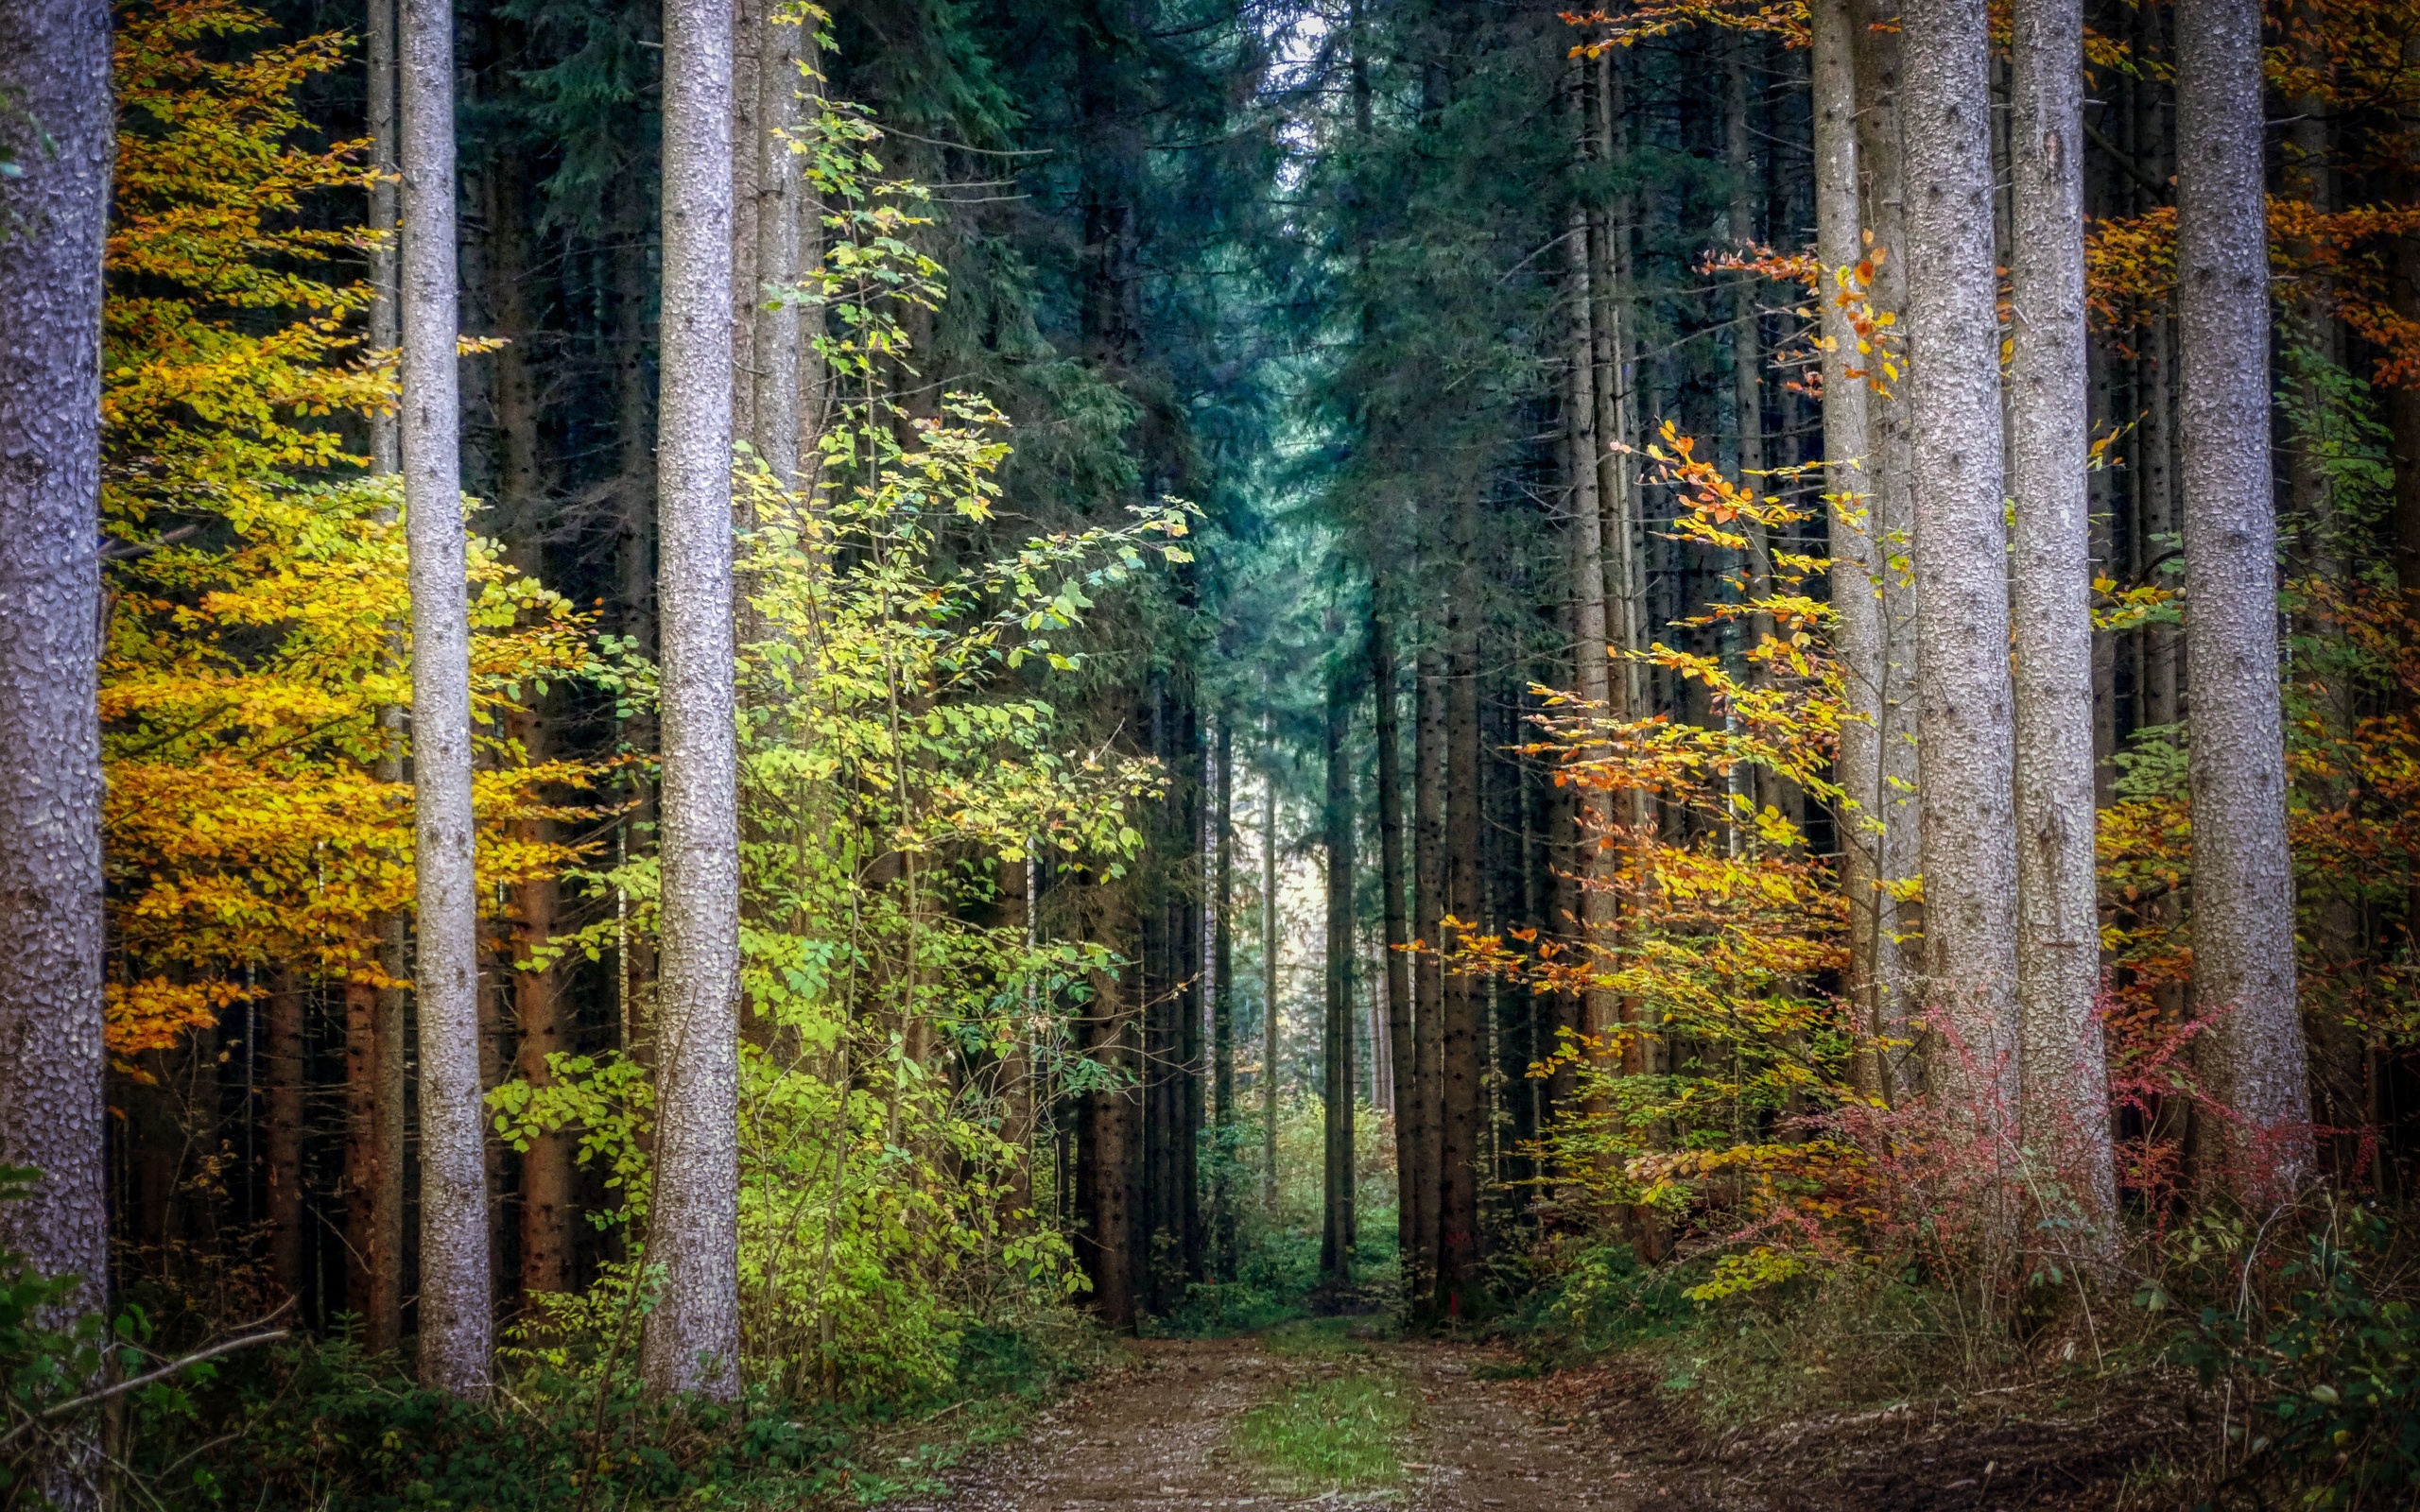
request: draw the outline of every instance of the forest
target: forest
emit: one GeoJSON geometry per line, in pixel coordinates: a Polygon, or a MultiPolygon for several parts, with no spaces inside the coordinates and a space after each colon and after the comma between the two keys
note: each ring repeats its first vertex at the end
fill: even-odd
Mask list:
{"type": "Polygon", "coordinates": [[[1414,1508],[2401,1508],[2420,1501],[2420,11],[2395,0],[0,0],[0,1509],[1117,1507],[1385,1502],[1414,1508]]]}

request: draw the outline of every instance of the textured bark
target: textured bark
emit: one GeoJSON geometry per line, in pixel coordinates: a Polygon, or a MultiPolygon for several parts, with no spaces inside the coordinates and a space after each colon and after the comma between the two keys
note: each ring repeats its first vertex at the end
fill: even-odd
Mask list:
{"type": "Polygon", "coordinates": [[[650,1391],[729,1399],[738,1391],[737,1127],[738,888],[731,509],[732,233],[732,34],[727,9],[710,0],[673,0],[665,9],[663,372],[658,436],[663,770],[659,823],[663,901],[657,1006],[659,1136],[647,1258],[663,1271],[663,1288],[642,1338],[642,1370],[650,1391]]]}
{"type": "MultiPolygon", "coordinates": [[[[1760,183],[1754,149],[1753,106],[1749,65],[1761,44],[1752,33],[1735,33],[1729,38],[1725,57],[1725,160],[1731,181],[1726,219],[1731,243],[1744,251],[1759,245],[1756,207],[1760,183]]],[[[1756,299],[1762,282],[1742,275],[1737,280],[1732,318],[1733,408],[1736,421],[1738,465],[1745,487],[1762,490],[1766,456],[1763,421],[1765,354],[1756,299]]],[[[1771,597],[1772,564],[1765,526],[1743,517],[1736,524],[1748,541],[1744,572],[1751,600],[1771,597]]],[[[1751,784],[1750,795],[1760,807],[1783,802],[1778,779],[1759,767],[1750,766],[1741,774],[1751,784]]],[[[1772,635],[1775,625],[1770,612],[1754,611],[1749,616],[1748,644],[1756,646],[1772,635]]],[[[1754,661],[1745,673],[1753,686],[1770,681],[1769,664],[1754,661]]]]}
{"type": "Polygon", "coordinates": [[[2177,8],[2178,312],[2193,859],[2192,935],[2196,1009],[2211,1025],[2196,1042],[2196,1061],[2213,1096],[2241,1120],[2212,1120],[2227,1148],[2228,1177],[2244,1196],[2264,1200],[2289,1191],[2310,1171],[2309,1098],[2304,1038],[2296,999],[2292,877],[2288,844],[2275,588],[2275,533],[2270,452],[2269,290],[2262,160],[2261,10],[2249,0],[2182,0],[2177,8]]]}
{"type": "Polygon", "coordinates": [[[1987,21],[1983,0],[1910,0],[1903,11],[1908,277],[1916,504],[1914,562],[1925,631],[1918,660],[1920,742],[1925,755],[1921,804],[1928,1079],[1941,1104],[1993,1132],[2014,1112],[2016,991],[2012,687],[2008,658],[2009,613],[1988,111],[1987,21]]]}
{"type": "Polygon", "coordinates": [[[1374,747],[1382,885],[1383,976],[1386,997],[1386,1100],[1393,1112],[1398,1186],[1398,1252],[1406,1258],[1416,1253],[1420,1207],[1414,1196],[1422,1143],[1426,1135],[1425,1108],[1417,1096],[1419,1055],[1409,946],[1413,935],[1407,908],[1407,866],[1398,683],[1393,625],[1381,613],[1374,612],[1371,629],[1371,662],[1374,697],[1374,747]]]}
{"type": "Polygon", "coordinates": [[[1279,924],[1274,728],[1273,713],[1266,718],[1265,757],[1270,764],[1263,773],[1264,784],[1261,842],[1262,870],[1263,1039],[1260,1080],[1263,1151],[1262,1204],[1265,1219],[1274,1222],[1278,1211],[1277,1140],[1280,1038],[1280,964],[1282,946],[1279,924]]]}
{"type": "MultiPolygon", "coordinates": [[[[1576,208],[1569,217],[1566,233],[1570,359],[1565,387],[1565,475],[1570,489],[1568,569],[1573,618],[1573,664],[1576,691],[1592,710],[1611,718],[1621,712],[1613,700],[1603,541],[1604,520],[1598,456],[1607,446],[1597,426],[1602,410],[1596,390],[1598,369],[1589,247],[1584,219],[1576,208]]],[[[1608,946],[1618,924],[1617,855],[1612,841],[1616,820],[1614,794],[1603,786],[1584,785],[1578,790],[1581,809],[1579,922],[1584,941],[1608,946]]],[[[1582,994],[1581,1030],[1594,1038],[1609,1034],[1618,1015],[1618,1000],[1612,991],[1597,988],[1582,994]]],[[[1599,762],[1610,752],[1597,743],[1584,748],[1582,759],[1599,762]]]]}
{"type": "Polygon", "coordinates": [[[2054,1170],[2064,1205],[2085,1224],[2096,1260],[2114,1254],[2117,1211],[2105,1058],[2096,1001],[2100,958],[2097,901],[2091,524],[2086,469],[2089,440],[2083,234],[2082,0],[2018,0],[2014,12],[2011,134],[2014,350],[2010,379],[2010,492],[2014,501],[2014,614],[2021,1127],[2027,1147],[2054,1170]]]}
{"type": "Polygon", "coordinates": [[[1212,1076],[1215,1166],[1213,1196],[1212,1263],[1218,1278],[1233,1278],[1237,1261],[1234,1180],[1236,1123],[1234,936],[1233,717],[1221,715],[1213,761],[1215,802],[1211,852],[1213,913],[1212,961],[1212,1076]]]}
{"type": "Polygon", "coordinates": [[[1415,1239],[1405,1259],[1411,1276],[1433,1275],[1437,1261],[1441,1187],[1439,1158],[1443,1115],[1443,977],[1439,955],[1444,902],[1444,814],[1445,679],[1442,657],[1426,647],[1417,654],[1414,683],[1415,726],[1413,815],[1413,935],[1422,947],[1413,964],[1416,1080],[1411,1095],[1419,1109],[1414,1170],[1403,1185],[1418,1207],[1407,1219],[1415,1239]]]}
{"type": "MultiPolygon", "coordinates": [[[[1448,971],[1444,978],[1440,1074],[1438,1307],[1449,1316],[1460,1316],[1476,1297],[1481,1250],[1479,1187],[1486,1175],[1485,994],[1481,982],[1466,971],[1448,971]]],[[[1483,915],[1479,885],[1481,747],[1478,694],[1478,646],[1475,611],[1466,593],[1459,596],[1449,626],[1452,648],[1447,669],[1444,910],[1460,923],[1440,928],[1441,948],[1451,954],[1483,915]]],[[[1472,506],[1459,507],[1461,557],[1469,561],[1472,506]]]]}
{"type": "MultiPolygon", "coordinates": [[[[1914,533],[1914,444],[1908,382],[1890,384],[1893,398],[1868,397],[1867,532],[1879,559],[1880,683],[1876,697],[1876,744],[1880,763],[1870,829],[1881,885],[1904,883],[1920,872],[1919,758],[1915,677],[1922,634],[1917,592],[1906,563],[1914,533]]],[[[1858,103],[1857,151],[1863,208],[1876,256],[1871,300],[1879,310],[1898,314],[1906,330],[1906,179],[1901,111],[1901,43],[1893,0],[1852,0],[1858,103]]],[[[1873,988],[1880,1029],[1897,1045],[1883,1054],[1879,1070],[1888,1096],[1913,1091],[1921,1071],[1907,1021],[1914,1005],[1916,979],[1921,975],[1921,905],[1899,904],[1887,893],[1877,896],[1872,926],[1876,973],[1873,988]]]]}
{"type": "Polygon", "coordinates": [[[261,1013],[261,1126],[268,1278],[275,1301],[301,1305],[304,1291],[307,1216],[303,1185],[306,1087],[306,989],[291,968],[277,969],[261,1013]]]}
{"type": "Polygon", "coordinates": [[[481,1096],[465,537],[460,493],[452,20],[444,0],[402,0],[402,437],[412,602],[412,759],[414,786],[421,1197],[419,1327],[421,1384],[466,1397],[483,1397],[489,1387],[492,1332],[481,1096]]]}
{"type": "Polygon", "coordinates": [[[777,480],[795,487],[800,468],[802,435],[802,321],[800,306],[776,297],[801,282],[808,216],[816,212],[804,172],[805,158],[790,146],[804,119],[803,62],[811,44],[807,37],[812,22],[788,6],[767,4],[758,24],[755,196],[755,268],[752,394],[748,438],[777,480]]]}
{"type": "Polygon", "coordinates": [[[1322,816],[1325,875],[1324,1025],[1322,1053],[1323,1155],[1322,1276],[1347,1284],[1353,1280],[1357,1233],[1355,1207],[1356,1020],[1354,991],[1355,910],[1355,820],[1352,776],[1354,757],[1348,739],[1354,700],[1350,667],[1337,666],[1329,671],[1325,699],[1325,798],[1322,816]]]}
{"type": "MultiPolygon", "coordinates": [[[[60,1320],[105,1305],[107,1281],[106,1168],[103,1097],[101,769],[96,703],[99,613],[99,356],[103,233],[109,211],[112,140],[108,7],[95,0],[28,0],[0,8],[0,92],[9,102],[9,143],[23,172],[5,191],[12,229],[0,236],[0,935],[9,945],[0,955],[0,1163],[38,1168],[43,1174],[26,1199],[0,1205],[0,1245],[25,1253],[37,1273],[80,1276],[85,1284],[60,1308],[60,1320]],[[42,150],[19,126],[37,120],[50,141],[42,150]]],[[[94,1504],[78,1463],[41,1469],[41,1490],[71,1508],[94,1504]]]]}
{"type": "MultiPolygon", "coordinates": [[[[513,1003],[518,1037],[514,1074],[531,1086],[547,1086],[555,1079],[547,1057],[574,1050],[572,1006],[564,1000],[558,968],[532,969],[529,963],[557,931],[560,899],[558,884],[547,876],[518,885],[513,1003]]],[[[577,1208],[575,1135],[561,1130],[533,1136],[522,1157],[520,1289],[525,1309],[532,1294],[567,1291],[573,1286],[577,1208]]],[[[545,725],[535,713],[519,711],[509,724],[532,763],[546,759],[545,725]]],[[[518,840],[533,847],[552,842],[552,824],[543,818],[518,820],[518,840]]]]}
{"type": "MultiPolygon", "coordinates": [[[[369,344],[375,351],[393,351],[400,341],[397,246],[399,170],[397,138],[397,0],[366,0],[365,40],[366,102],[372,167],[378,174],[370,190],[368,228],[373,234],[368,256],[372,301],[368,314],[369,344]]],[[[401,468],[399,411],[386,409],[372,415],[372,472],[380,475],[395,474],[401,468]]]]}
{"type": "Polygon", "coordinates": [[[1135,1070],[1134,1014],[1126,1002],[1127,986],[1108,972],[1095,972],[1092,979],[1094,997],[1084,1035],[1088,1055],[1113,1075],[1130,1083],[1086,1093],[1083,1098],[1076,1201],[1079,1222],[1075,1252],[1092,1284],[1092,1306],[1105,1324],[1131,1329],[1135,1319],[1135,1273],[1132,1236],[1134,1203],[1132,1168],[1139,1100],[1131,1083],[1135,1070]]]}
{"type": "Polygon", "coordinates": [[[1809,7],[1814,179],[1823,360],[1823,442],[1829,517],[1831,600],[1839,620],[1836,645],[1846,681],[1836,773],[1845,798],[1837,818],[1850,962],[1845,988],[1862,1042],[1852,1062],[1856,1090],[1871,1098],[1886,1093],[1881,1055],[1883,957],[1889,943],[1890,900],[1880,891],[1881,848],[1890,803],[1882,785],[1883,692],[1886,681],[1883,609],[1888,565],[1876,527],[1870,474],[1868,364],[1836,281],[1863,258],[1857,133],[1856,23],[1852,0],[1817,0],[1809,7]]]}

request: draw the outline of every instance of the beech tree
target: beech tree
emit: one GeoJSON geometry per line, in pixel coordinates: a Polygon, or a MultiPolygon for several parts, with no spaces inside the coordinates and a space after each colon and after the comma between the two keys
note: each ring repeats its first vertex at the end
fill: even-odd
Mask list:
{"type": "Polygon", "coordinates": [[[658,441],[662,672],[661,939],[657,1013],[658,1139],[646,1257],[661,1286],[643,1335],[642,1367],[650,1390],[729,1399],[738,1392],[737,1127],[738,880],[731,512],[733,323],[732,33],[728,7],[714,0],[673,0],[665,9],[663,376],[658,441]]]}
{"type": "Polygon", "coordinates": [[[2255,0],[2181,0],[2177,8],[2176,260],[2193,891],[2191,909],[2194,1009],[2209,1024],[2197,1045],[2197,1063],[2214,1098],[2235,1116],[2210,1121],[2231,1181],[2249,1197],[2289,1193],[2308,1172],[2312,1156],[2307,1057],[2296,991],[2292,869],[2286,831],[2286,780],[2276,605],[2276,541],[2270,435],[2268,232],[2263,170],[2262,14],[2255,0]]]}
{"type": "Polygon", "coordinates": [[[2013,1110],[2016,991],[2012,693],[2007,646],[2009,618],[1989,124],[1988,38],[1985,0],[1910,0],[1902,11],[1905,171],[1917,590],[1924,630],[1918,661],[1926,1009],[1933,1034],[1929,1086],[1943,1107],[1996,1117],[2013,1110]]]}
{"type": "Polygon", "coordinates": [[[453,28],[450,0],[401,0],[401,435],[412,598],[412,778],[414,786],[421,1198],[419,1360],[423,1383],[466,1397],[483,1396],[488,1388],[493,1340],[478,1014],[478,946],[474,847],[467,546],[460,486],[453,28]]]}
{"type": "Polygon", "coordinates": [[[2019,1032],[2023,1134],[2031,1151],[2053,1161],[2065,1194],[2092,1228],[2096,1252],[2112,1252],[2117,1187],[2110,1141],[2106,1062],[2096,1002],[2100,974],[2092,693],[2091,548],[2086,476],[2088,435],[2083,183],[2083,15],[2080,0],[2021,0],[2014,12],[2013,146],[2014,340],[2009,423],[2014,547],[2014,560],[2019,1032]]]}

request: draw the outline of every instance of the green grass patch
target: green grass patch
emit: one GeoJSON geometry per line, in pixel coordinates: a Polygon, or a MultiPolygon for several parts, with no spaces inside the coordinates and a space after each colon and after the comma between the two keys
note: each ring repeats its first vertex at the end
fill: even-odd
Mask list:
{"type": "Polygon", "coordinates": [[[1390,1315],[1310,1318],[1293,1320],[1272,1327],[1262,1335],[1262,1347],[1270,1354],[1291,1358],[1337,1359],[1374,1356],[1375,1343],[1400,1337],[1400,1328],[1390,1315]]]}
{"type": "Polygon", "coordinates": [[[1412,1389],[1390,1372],[1339,1374],[1301,1383],[1247,1412],[1232,1433],[1234,1446],[1269,1482],[1292,1493],[1310,1494],[1383,1489],[1401,1484],[1405,1477],[1395,1440],[1411,1426],[1414,1399],[1412,1389]]]}

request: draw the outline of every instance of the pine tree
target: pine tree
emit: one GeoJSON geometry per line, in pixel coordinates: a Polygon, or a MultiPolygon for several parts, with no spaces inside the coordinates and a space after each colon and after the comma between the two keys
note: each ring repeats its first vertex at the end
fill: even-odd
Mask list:
{"type": "Polygon", "coordinates": [[[641,1364],[650,1390],[729,1399],[738,1392],[737,1156],[738,857],[731,514],[733,324],[732,34],[727,9],[710,0],[675,0],[666,8],[665,73],[663,393],[658,435],[663,771],[661,797],[662,916],[657,1017],[658,1138],[646,1260],[662,1275],[660,1297],[646,1320],[641,1364]]]}
{"type": "Polygon", "coordinates": [[[416,933],[421,1195],[420,1371],[424,1384],[467,1398],[487,1394],[493,1344],[478,1022],[478,948],[474,849],[467,547],[460,488],[453,30],[450,0],[401,0],[401,447],[411,573],[412,771],[415,802],[416,933]]]}

